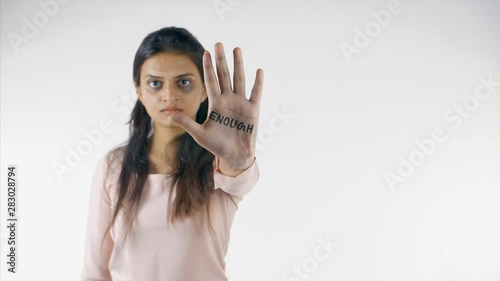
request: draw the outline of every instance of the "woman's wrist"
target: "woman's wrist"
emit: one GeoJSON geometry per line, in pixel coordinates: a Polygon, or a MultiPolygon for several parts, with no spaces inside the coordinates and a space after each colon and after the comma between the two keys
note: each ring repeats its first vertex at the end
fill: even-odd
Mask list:
{"type": "Polygon", "coordinates": [[[222,174],[234,177],[238,176],[240,174],[252,166],[256,158],[255,156],[251,158],[248,159],[241,164],[235,165],[229,165],[224,159],[220,159],[220,158],[216,156],[216,161],[217,165],[216,170],[217,171],[222,174]]]}

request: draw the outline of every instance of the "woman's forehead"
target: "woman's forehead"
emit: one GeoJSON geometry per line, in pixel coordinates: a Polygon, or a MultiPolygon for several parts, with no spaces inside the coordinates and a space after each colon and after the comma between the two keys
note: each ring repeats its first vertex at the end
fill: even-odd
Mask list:
{"type": "Polygon", "coordinates": [[[176,76],[183,73],[195,73],[196,67],[195,65],[187,55],[181,54],[173,54],[164,52],[164,53],[157,54],[147,59],[144,63],[142,67],[143,76],[149,74],[156,76],[163,77],[169,77],[176,76]]]}

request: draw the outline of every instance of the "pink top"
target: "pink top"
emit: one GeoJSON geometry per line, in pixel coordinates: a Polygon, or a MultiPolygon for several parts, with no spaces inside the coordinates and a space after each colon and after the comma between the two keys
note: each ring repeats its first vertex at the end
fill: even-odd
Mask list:
{"type": "Polygon", "coordinates": [[[125,232],[120,213],[104,242],[102,256],[99,251],[102,236],[111,217],[115,200],[114,192],[110,192],[110,188],[115,188],[120,170],[119,166],[109,169],[104,155],[99,161],[94,172],[90,193],[84,261],[81,276],[82,281],[110,280],[117,281],[169,281],[198,280],[203,281],[226,280],[224,258],[227,252],[231,226],[238,204],[247,193],[252,190],[259,177],[259,172],[256,160],[247,170],[234,178],[214,171],[215,188],[211,212],[213,231],[211,236],[207,228],[208,218],[204,211],[203,216],[177,221],[167,227],[166,219],[167,205],[172,179],[169,174],[149,174],[142,194],[136,219],[125,242],[121,242],[125,232]],[[104,177],[107,170],[110,172],[108,177],[104,177]]]}

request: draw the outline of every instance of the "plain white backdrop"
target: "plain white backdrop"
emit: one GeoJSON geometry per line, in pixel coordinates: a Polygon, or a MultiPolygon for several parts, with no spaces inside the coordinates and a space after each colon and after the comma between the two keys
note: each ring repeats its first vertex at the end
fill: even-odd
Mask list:
{"type": "Polygon", "coordinates": [[[257,157],[262,175],[254,190],[241,202],[232,229],[226,263],[229,280],[437,280],[441,281],[500,280],[500,1],[427,1],[423,0],[329,1],[281,1],[231,0],[165,1],[1,0],[0,80],[1,103],[1,250],[1,280],[80,280],[91,177],[97,160],[128,137],[127,118],[136,99],[132,86],[132,63],[137,47],[147,34],[165,26],[186,27],[212,53],[215,42],[223,42],[232,74],[232,48],[242,47],[249,95],[257,67],[264,69],[265,80],[261,107],[257,157]],[[17,165],[17,274],[7,272],[7,165],[17,165]]]}

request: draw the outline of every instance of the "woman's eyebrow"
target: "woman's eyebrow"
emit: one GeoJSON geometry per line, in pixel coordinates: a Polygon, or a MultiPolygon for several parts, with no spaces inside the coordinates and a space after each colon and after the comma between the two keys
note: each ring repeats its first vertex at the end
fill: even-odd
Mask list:
{"type": "MultiPolygon", "coordinates": [[[[163,79],[163,77],[157,76],[151,74],[148,74],[142,78],[144,79],[148,77],[151,77],[157,79],[163,79]]],[[[187,76],[191,75],[194,76],[194,74],[190,73],[186,73],[178,75],[175,77],[173,78],[178,78],[187,76]]]]}

